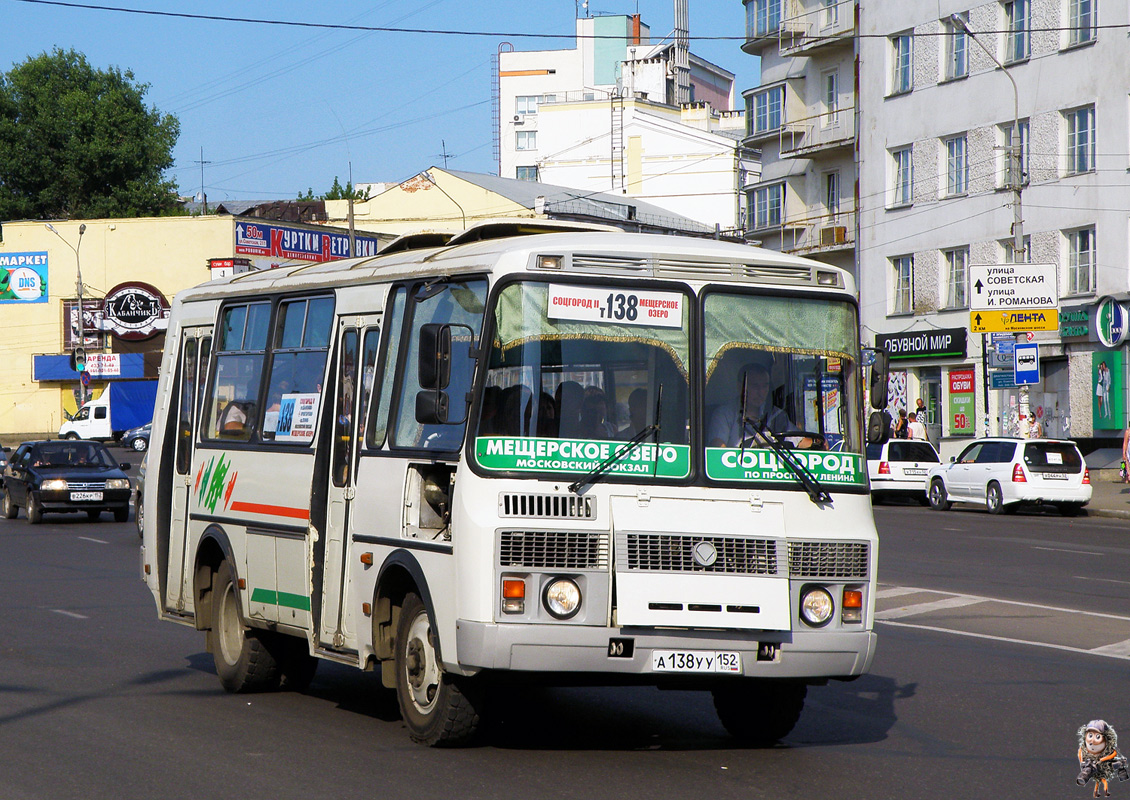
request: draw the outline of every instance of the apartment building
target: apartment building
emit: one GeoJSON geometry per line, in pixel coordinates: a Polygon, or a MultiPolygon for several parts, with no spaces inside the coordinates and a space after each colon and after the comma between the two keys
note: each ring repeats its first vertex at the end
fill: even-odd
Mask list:
{"type": "Polygon", "coordinates": [[[1120,330],[1110,328],[1128,298],[1128,191],[1130,184],[1130,98],[1128,86],[1127,5],[1089,0],[996,0],[971,6],[953,2],[887,3],[859,0],[860,177],[858,259],[864,341],[897,350],[896,381],[911,409],[919,396],[927,400],[933,437],[951,454],[972,435],[1023,433],[1034,418],[1045,435],[1115,440],[1126,422],[1127,360],[1120,330]],[[1018,261],[1055,265],[1060,295],[1060,328],[1034,336],[1040,347],[1042,382],[1028,389],[985,389],[984,361],[994,359],[991,337],[970,333],[970,267],[1018,261]],[[1015,247],[1015,203],[1020,196],[1022,252],[1015,247]],[[1019,174],[1009,169],[1009,145],[1018,150],[1019,174]],[[1113,297],[1100,321],[1100,300],[1113,297]]]}

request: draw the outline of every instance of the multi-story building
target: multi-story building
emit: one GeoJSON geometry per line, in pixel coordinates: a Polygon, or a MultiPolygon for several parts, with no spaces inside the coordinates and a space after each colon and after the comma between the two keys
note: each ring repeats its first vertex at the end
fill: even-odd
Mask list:
{"type": "Polygon", "coordinates": [[[851,269],[855,268],[854,250],[857,233],[857,207],[856,136],[858,115],[855,101],[857,68],[855,0],[746,0],[746,40],[741,49],[761,58],[761,84],[745,91],[746,146],[761,150],[761,174],[745,187],[748,211],[746,235],[766,247],[810,256],[851,269]]]}
{"type": "Polygon", "coordinates": [[[1047,436],[1112,438],[1125,426],[1126,350],[1117,340],[1110,349],[1096,342],[1096,305],[1105,295],[1128,299],[1127,191],[1130,187],[1127,84],[1130,50],[1126,44],[1127,5],[1106,4],[1099,28],[1095,0],[995,0],[970,6],[957,3],[888,3],[860,0],[860,190],[858,255],[864,340],[894,343],[909,407],[920,396],[927,400],[934,436],[951,452],[968,436],[985,432],[1022,433],[1033,418],[1047,436]],[[976,287],[969,284],[970,267],[1020,261],[1055,265],[1062,320],[1059,330],[1037,334],[1043,380],[1029,390],[985,388],[984,362],[994,360],[990,338],[968,332],[976,287]],[[1020,200],[1023,250],[1018,259],[1015,244],[1016,200],[1020,200]],[[1018,148],[1019,176],[1009,170],[1009,145],[1018,148]],[[975,420],[962,412],[976,404],[975,420]],[[1031,416],[1020,418],[1026,404],[1031,416]]]}
{"type": "Polygon", "coordinates": [[[585,191],[617,193],[640,199],[726,231],[741,226],[744,202],[741,189],[749,174],[757,175],[756,155],[741,148],[743,111],[734,109],[734,74],[690,53],[678,38],[651,44],[649,28],[637,16],[616,15],[577,19],[575,48],[549,51],[515,51],[500,47],[498,64],[496,144],[500,176],[569,186],[585,191]]]}

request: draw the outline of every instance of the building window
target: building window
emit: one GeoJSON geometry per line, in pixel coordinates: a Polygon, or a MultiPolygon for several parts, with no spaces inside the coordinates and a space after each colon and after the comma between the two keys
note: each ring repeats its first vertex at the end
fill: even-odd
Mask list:
{"type": "Polygon", "coordinates": [[[1096,32],[1096,0],[1069,0],[1069,45],[1077,45],[1094,41],[1096,32]]]}
{"type": "Polygon", "coordinates": [[[1022,260],[1018,262],[1016,256],[1014,240],[1010,239],[1002,242],[1002,247],[1004,255],[1004,263],[1031,263],[1032,259],[1031,246],[1031,236],[1025,236],[1022,241],[1023,251],[1022,256],[1022,260]]]}
{"type": "Polygon", "coordinates": [[[1067,112],[1067,174],[1078,174],[1093,171],[1095,167],[1095,113],[1093,105],[1067,112]]]}
{"type": "Polygon", "coordinates": [[[831,127],[838,124],[838,104],[839,100],[838,85],[838,73],[833,70],[823,74],[824,104],[824,113],[822,117],[823,127],[831,127]]]}
{"type": "Polygon", "coordinates": [[[782,124],[782,114],[784,87],[778,86],[754,95],[753,102],[754,109],[753,122],[753,133],[762,133],[779,129],[782,124]]]}
{"type": "Polygon", "coordinates": [[[532,181],[536,182],[538,179],[538,166],[516,166],[516,179],[524,181],[532,181]]]}
{"type": "Polygon", "coordinates": [[[1030,0],[1013,0],[1004,4],[1005,26],[1006,35],[1005,42],[1005,63],[1026,60],[1030,55],[1030,0]]]}
{"type": "Polygon", "coordinates": [[[755,188],[753,192],[754,219],[755,229],[759,230],[781,226],[782,218],[784,184],[778,183],[762,187],[755,188]]]}
{"type": "Polygon", "coordinates": [[[747,5],[747,38],[754,38],[774,34],[779,30],[781,17],[782,0],[750,0],[747,5]]]}
{"type": "Polygon", "coordinates": [[[968,306],[967,279],[968,247],[943,251],[947,268],[947,289],[946,308],[964,308],[968,306]]]}
{"type": "Polygon", "coordinates": [[[515,113],[518,115],[537,114],[540,96],[536,95],[530,96],[516,96],[516,108],[515,113]]]}
{"type": "Polygon", "coordinates": [[[825,205],[829,220],[834,223],[838,219],[840,208],[840,171],[833,171],[825,174],[825,205]]]}
{"type": "Polygon", "coordinates": [[[892,65],[890,94],[909,92],[912,88],[912,36],[908,33],[891,37],[891,49],[892,65]]]}
{"type": "Polygon", "coordinates": [[[951,196],[965,194],[968,189],[968,163],[966,155],[966,137],[965,134],[945,140],[947,163],[946,196],[951,196]]]}
{"type": "Polygon", "coordinates": [[[908,314],[912,312],[913,262],[913,257],[908,255],[891,259],[893,288],[892,314],[908,314]]]}
{"type": "Polygon", "coordinates": [[[822,24],[825,28],[830,27],[838,23],[839,19],[839,0],[822,0],[823,11],[822,18],[822,24]]]}
{"type": "Polygon", "coordinates": [[[1096,265],[1096,231],[1094,226],[1073,231],[1067,233],[1068,259],[1068,293],[1072,295],[1095,293],[1096,289],[1095,271],[1096,265]]]}
{"type": "Polygon", "coordinates": [[[515,148],[520,151],[527,150],[533,150],[537,149],[537,131],[516,131],[516,139],[515,148]]]}
{"type": "Polygon", "coordinates": [[[1029,132],[1030,128],[1029,121],[1023,119],[1019,124],[1019,143],[1012,141],[1014,124],[1010,123],[1000,125],[1001,141],[1001,153],[1000,188],[1010,188],[1027,183],[1029,174],[1029,132]],[[1010,175],[1010,154],[1008,150],[1010,143],[1019,145],[1019,175],[1010,175]]]}
{"type": "Polygon", "coordinates": [[[913,200],[913,174],[911,157],[912,153],[910,146],[891,152],[892,160],[892,188],[891,205],[910,205],[913,200]]]}
{"type": "Polygon", "coordinates": [[[960,28],[950,23],[946,23],[945,26],[947,34],[945,38],[945,56],[946,60],[944,74],[946,81],[964,77],[968,74],[968,35],[960,28]]]}

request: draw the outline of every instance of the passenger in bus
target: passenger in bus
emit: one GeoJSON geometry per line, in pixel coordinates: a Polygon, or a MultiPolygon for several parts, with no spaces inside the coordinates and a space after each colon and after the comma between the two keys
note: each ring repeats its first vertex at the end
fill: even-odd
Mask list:
{"type": "Polygon", "coordinates": [[[240,436],[244,434],[247,428],[247,414],[242,402],[232,401],[221,412],[219,423],[219,429],[222,435],[235,436],[240,436]]]}
{"type": "Polygon", "coordinates": [[[500,434],[508,436],[524,436],[530,434],[530,424],[533,396],[529,388],[522,385],[514,385],[503,390],[502,395],[501,427],[500,434]]]}
{"type": "Polygon", "coordinates": [[[556,415],[556,406],[553,396],[544,391],[540,393],[537,420],[536,425],[538,437],[549,438],[555,438],[558,434],[558,427],[556,415]]]}
{"type": "Polygon", "coordinates": [[[582,438],[583,431],[580,418],[581,410],[584,400],[584,390],[580,384],[575,381],[564,381],[557,388],[555,395],[560,438],[582,438]]]}
{"type": "Polygon", "coordinates": [[[743,440],[756,442],[758,432],[768,432],[774,434],[783,434],[791,425],[784,411],[773,404],[770,397],[771,383],[770,366],[764,360],[746,364],[739,372],[737,392],[738,397],[718,408],[711,418],[708,433],[709,447],[739,447],[743,440]],[[745,388],[744,424],[740,418],[742,411],[741,393],[743,384],[745,388]]]}
{"type": "Polygon", "coordinates": [[[630,393],[628,402],[629,420],[629,425],[619,432],[619,438],[629,440],[636,436],[648,425],[647,390],[640,386],[630,393]]]}
{"type": "Polygon", "coordinates": [[[608,419],[608,405],[606,396],[603,390],[595,386],[585,388],[581,414],[582,438],[591,439],[605,439],[614,438],[616,434],[616,428],[608,419]]]}
{"type": "Polygon", "coordinates": [[[501,403],[501,388],[497,386],[487,386],[484,390],[480,413],[479,436],[494,435],[498,433],[498,414],[501,403]]]}

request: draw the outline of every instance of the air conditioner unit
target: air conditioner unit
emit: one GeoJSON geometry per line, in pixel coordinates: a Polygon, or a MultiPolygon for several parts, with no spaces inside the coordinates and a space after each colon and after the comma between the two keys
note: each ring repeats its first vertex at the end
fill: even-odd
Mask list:
{"type": "Polygon", "coordinates": [[[522,124],[524,121],[522,115],[515,115],[513,118],[513,122],[516,124],[522,124]]]}
{"type": "Polygon", "coordinates": [[[847,239],[847,230],[846,226],[831,226],[829,227],[824,227],[820,229],[820,246],[827,246],[845,243],[847,239]]]}

